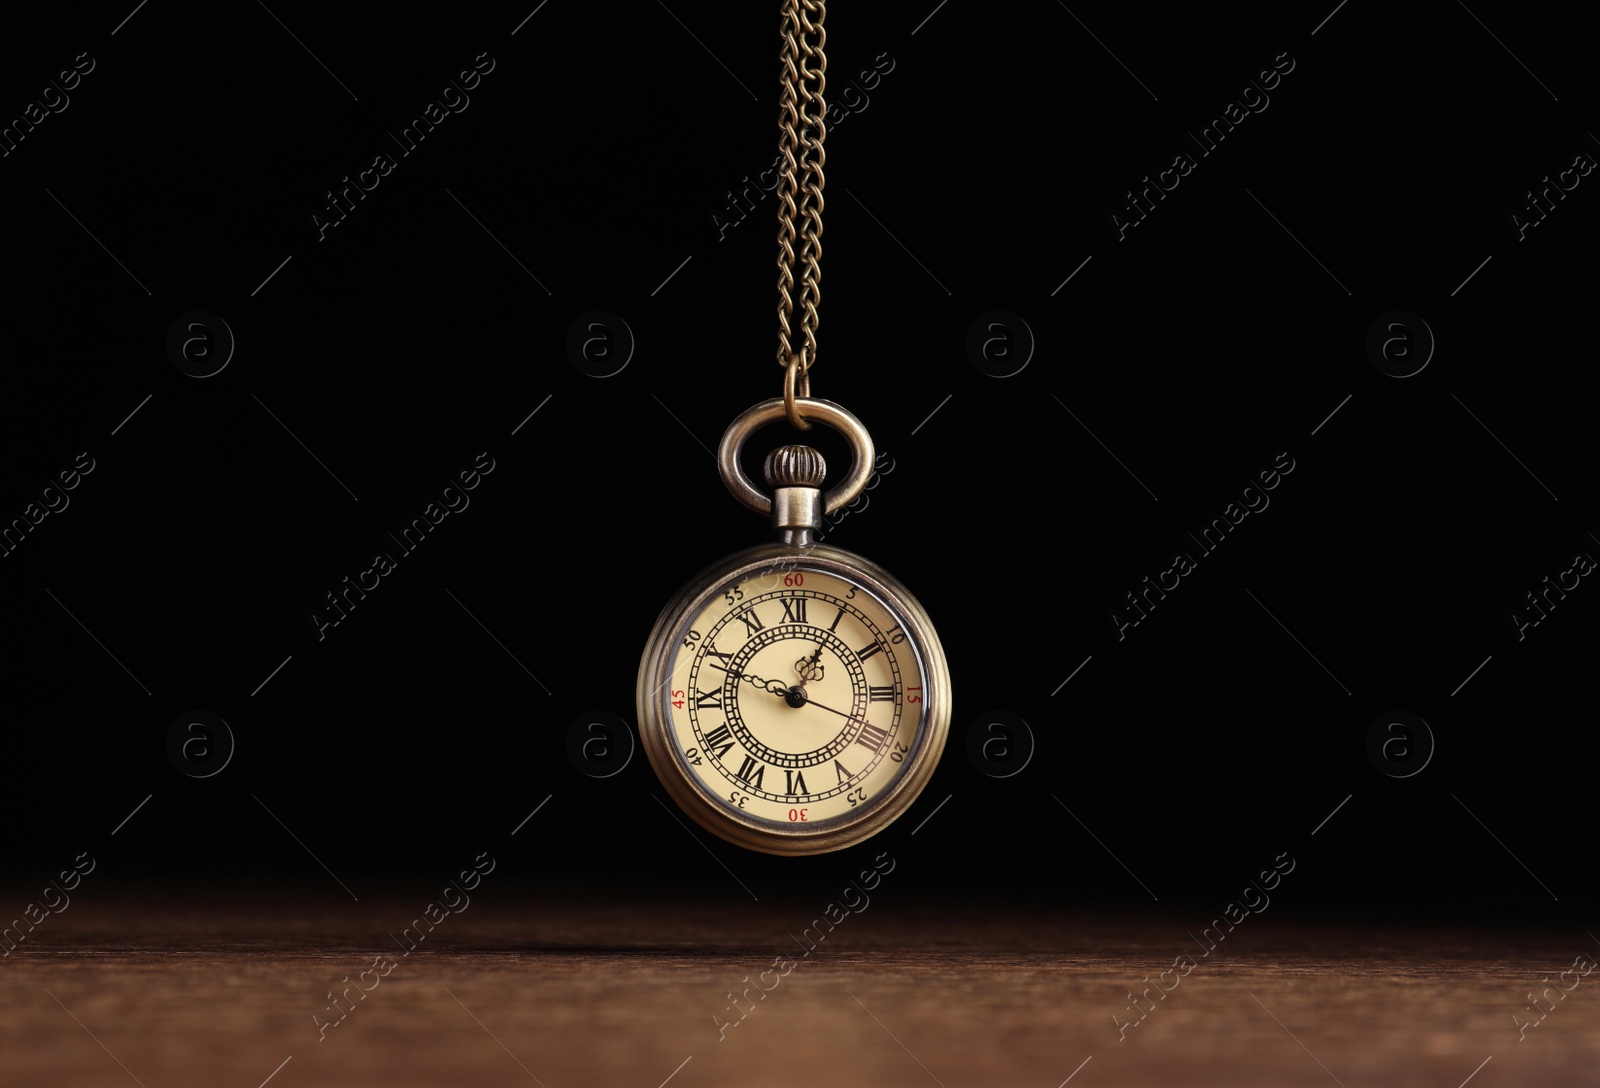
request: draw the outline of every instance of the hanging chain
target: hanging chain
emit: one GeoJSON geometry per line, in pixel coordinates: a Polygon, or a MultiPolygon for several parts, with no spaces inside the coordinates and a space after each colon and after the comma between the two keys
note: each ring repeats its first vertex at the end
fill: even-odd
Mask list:
{"type": "Polygon", "coordinates": [[[779,365],[785,368],[784,397],[790,424],[803,431],[811,427],[798,412],[794,396],[809,397],[809,373],[816,360],[816,330],[819,324],[820,270],[824,175],[826,36],[824,26],[825,0],[785,0],[779,31],[781,36],[780,153],[782,158],[778,207],[779,365]],[[796,219],[800,220],[800,346],[791,343],[796,263],[796,219]]]}

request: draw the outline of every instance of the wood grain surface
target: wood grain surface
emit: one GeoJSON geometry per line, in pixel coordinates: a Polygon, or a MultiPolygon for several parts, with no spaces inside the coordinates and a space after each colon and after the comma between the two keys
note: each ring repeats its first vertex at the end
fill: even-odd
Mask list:
{"type": "Polygon", "coordinates": [[[443,922],[408,954],[400,937],[412,902],[372,898],[324,913],[264,896],[252,900],[132,899],[53,917],[0,963],[0,1084],[77,1086],[298,1085],[776,1085],[1078,1085],[1429,1085],[1592,1084],[1600,1080],[1600,979],[1558,974],[1600,946],[1586,934],[1325,924],[1256,918],[1210,950],[1170,916],[940,908],[875,901],[806,949],[800,935],[815,920],[797,905],[792,928],[734,904],[562,902],[476,903],[443,922]],[[1140,1026],[1120,1031],[1114,1016],[1132,1022],[1128,996],[1187,953],[1196,965],[1163,996],[1153,988],[1140,1026]],[[332,1029],[327,996],[349,987],[352,1007],[332,1029]],[[354,986],[381,955],[392,957],[364,997],[354,986]],[[1527,996],[1551,988],[1536,1028],[1527,996]]]}

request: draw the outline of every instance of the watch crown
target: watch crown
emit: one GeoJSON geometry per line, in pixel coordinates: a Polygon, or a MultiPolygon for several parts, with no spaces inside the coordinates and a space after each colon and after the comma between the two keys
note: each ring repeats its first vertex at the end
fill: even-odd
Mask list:
{"type": "Polygon", "coordinates": [[[823,456],[813,448],[802,445],[787,445],[771,450],[764,463],[764,473],[767,484],[775,488],[803,487],[820,489],[826,477],[826,466],[823,456]]]}

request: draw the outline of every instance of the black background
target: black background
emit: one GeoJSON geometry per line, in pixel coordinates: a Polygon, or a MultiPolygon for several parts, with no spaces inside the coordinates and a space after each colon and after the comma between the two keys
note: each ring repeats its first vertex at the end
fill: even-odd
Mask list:
{"type": "Polygon", "coordinates": [[[539,894],[645,904],[787,892],[821,901],[879,851],[892,852],[905,893],[932,903],[1221,906],[1281,852],[1298,862],[1279,909],[1426,921],[1464,915],[1523,925],[1592,926],[1593,650],[1597,602],[1587,578],[1520,641],[1510,610],[1584,551],[1600,556],[1592,481],[1593,244],[1600,177],[1587,178],[1520,242],[1510,216],[1542,180],[1599,151],[1592,51],[1579,6],[1529,16],[1504,2],[1414,4],[1403,18],[1369,4],[1202,6],[1181,11],[1114,4],[836,4],[827,21],[830,88],[893,64],[828,140],[822,319],[813,390],[858,414],[895,467],[827,539],[887,565],[920,597],[941,631],[954,679],[952,738],[933,783],[900,822],[849,854],[787,860],[749,853],[676,823],[642,751],[614,778],[587,777],[565,755],[568,727],[591,710],[635,720],[637,659],[661,605],[698,569],[769,534],[720,484],[710,452],[735,414],[777,392],[773,198],[718,235],[727,193],[776,154],[777,15],[758,5],[581,5],[518,8],[147,7],[95,8],[7,17],[0,104],[10,118],[79,53],[96,66],[0,165],[6,220],[0,515],[9,523],[83,450],[96,467],[0,566],[5,628],[2,867],[11,911],[81,850],[100,861],[96,881],[172,892],[302,883],[328,907],[379,887],[422,896],[485,850],[539,894]],[[320,639],[311,612],[482,451],[496,468],[397,571],[320,639]],[[1111,612],[1284,452],[1295,467],[1213,555],[1120,640],[1111,612]],[[195,309],[221,315],[238,341],[230,364],[205,380],[182,374],[164,348],[173,321],[195,309]],[[189,778],[165,754],[168,726],[197,708],[227,720],[238,750],[215,777],[189,778]],[[1421,316],[1438,341],[1428,367],[1405,380],[1382,374],[1365,349],[1369,326],[1394,309],[1421,316]],[[1025,370],[1001,380],[982,373],[965,347],[973,320],[992,310],[1021,316],[1038,342],[1025,370]],[[622,316],[638,348],[616,377],[587,377],[564,347],[575,318],[594,309],[622,316]],[[994,779],[967,759],[966,733],[996,710],[1028,721],[1038,750],[1022,773],[994,779]],[[1392,710],[1423,717],[1437,749],[1419,774],[1391,778],[1367,758],[1368,727],[1392,710]],[[481,54],[494,61],[469,99],[406,158],[387,139],[481,54]],[[1188,138],[1279,57],[1293,70],[1209,157],[1188,138]],[[1186,151],[1199,165],[1123,241],[1112,221],[1130,189],[1186,151]],[[384,150],[400,165],[319,241],[324,194],[384,150]]]}

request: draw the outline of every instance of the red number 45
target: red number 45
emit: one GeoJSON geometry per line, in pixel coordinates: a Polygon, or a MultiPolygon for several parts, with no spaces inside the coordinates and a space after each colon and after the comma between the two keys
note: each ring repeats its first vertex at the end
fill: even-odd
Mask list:
{"type": "Polygon", "coordinates": [[[685,705],[684,699],[685,691],[676,689],[671,692],[673,698],[672,705],[677,708],[683,708],[685,705]]]}

